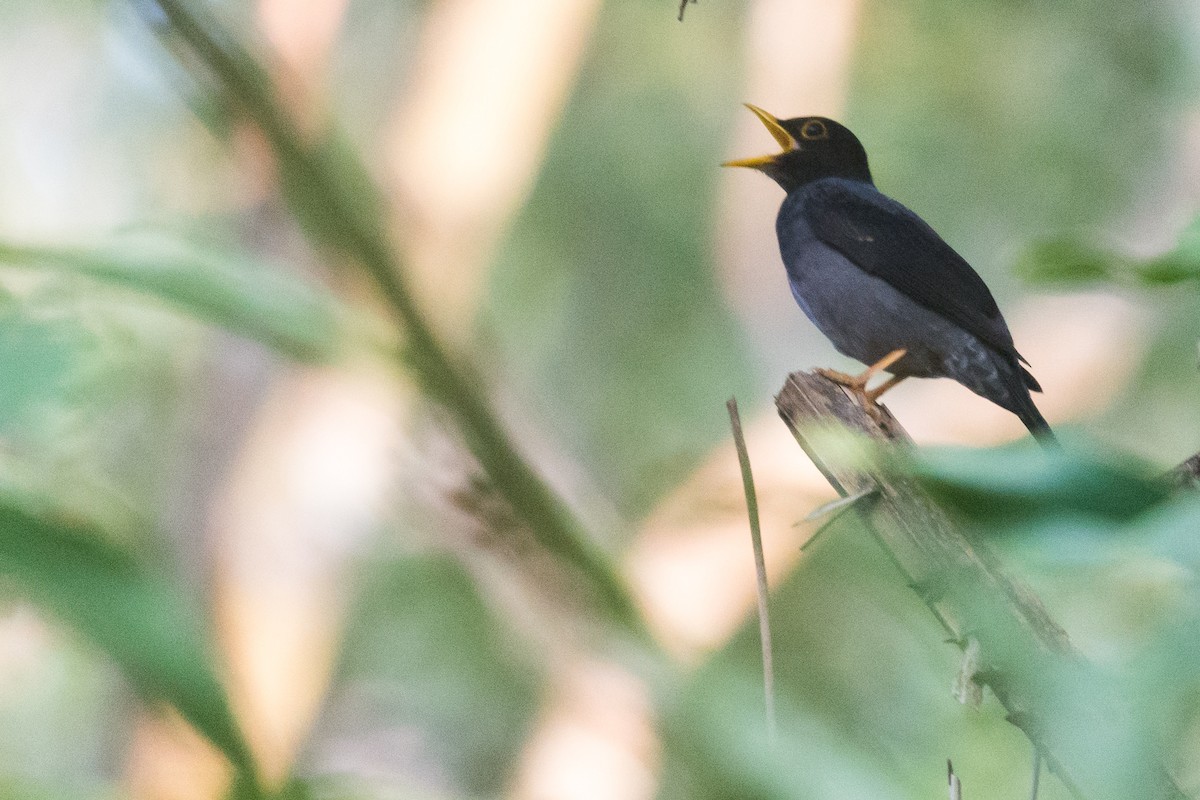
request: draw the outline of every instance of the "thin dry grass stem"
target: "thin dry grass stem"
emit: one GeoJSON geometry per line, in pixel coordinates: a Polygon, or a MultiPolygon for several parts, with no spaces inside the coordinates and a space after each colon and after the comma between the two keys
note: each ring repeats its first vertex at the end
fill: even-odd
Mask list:
{"type": "Polygon", "coordinates": [[[764,697],[767,732],[773,745],[777,731],[774,697],[774,674],[768,604],[768,588],[757,498],[746,445],[735,398],[731,398],[727,403],[734,440],[739,460],[747,506],[757,582],[756,589],[763,665],[764,697]]]}

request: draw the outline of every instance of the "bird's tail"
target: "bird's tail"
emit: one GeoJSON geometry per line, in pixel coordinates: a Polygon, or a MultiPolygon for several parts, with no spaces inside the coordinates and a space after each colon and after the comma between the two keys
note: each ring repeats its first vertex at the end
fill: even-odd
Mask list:
{"type": "Polygon", "coordinates": [[[1019,409],[1016,413],[1020,420],[1043,447],[1050,448],[1060,447],[1058,440],[1045,419],[1035,405],[1027,390],[1025,390],[1023,398],[1023,402],[1019,402],[1019,409]]]}
{"type": "Polygon", "coordinates": [[[1011,404],[1010,408],[1043,447],[1051,448],[1060,447],[1059,443],[1047,422],[1034,403],[1031,394],[1031,390],[1040,392],[1041,388],[1031,374],[1018,364],[1012,375],[1012,379],[1008,380],[1011,404]]]}
{"type": "Polygon", "coordinates": [[[1031,391],[1040,392],[1041,388],[1035,378],[1021,366],[1020,358],[1015,352],[1003,353],[988,348],[975,341],[974,346],[965,348],[968,358],[951,364],[956,369],[948,374],[976,393],[1016,415],[1044,448],[1058,448],[1058,442],[1050,427],[1032,400],[1031,391]]]}

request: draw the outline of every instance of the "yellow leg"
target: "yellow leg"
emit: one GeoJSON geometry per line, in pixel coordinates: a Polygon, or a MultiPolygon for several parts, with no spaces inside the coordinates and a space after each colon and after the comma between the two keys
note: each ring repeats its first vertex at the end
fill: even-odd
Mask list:
{"type": "MultiPolygon", "coordinates": [[[[863,372],[856,376],[825,368],[819,368],[815,371],[833,382],[846,386],[870,399],[874,399],[865,387],[872,377],[892,365],[906,354],[907,349],[898,349],[890,352],[886,356],[870,366],[863,372]]],[[[898,383],[899,379],[894,377],[873,393],[875,397],[898,383]]]]}
{"type": "Polygon", "coordinates": [[[876,402],[880,396],[906,378],[907,376],[902,375],[893,375],[885,382],[874,389],[863,392],[866,399],[872,403],[876,402]]]}
{"type": "Polygon", "coordinates": [[[835,370],[820,368],[815,371],[835,383],[846,386],[862,398],[865,410],[878,422],[882,420],[882,415],[876,404],[877,399],[885,392],[903,380],[905,376],[892,376],[877,388],[872,390],[867,390],[866,385],[876,374],[886,369],[905,355],[907,351],[903,349],[896,349],[855,377],[835,370]]]}

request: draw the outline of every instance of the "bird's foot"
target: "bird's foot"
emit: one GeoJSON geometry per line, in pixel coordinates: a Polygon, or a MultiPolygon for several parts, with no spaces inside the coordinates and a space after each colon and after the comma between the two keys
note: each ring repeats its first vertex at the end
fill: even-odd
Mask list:
{"type": "Polygon", "coordinates": [[[851,389],[855,391],[862,391],[865,387],[865,381],[861,380],[862,375],[857,376],[827,368],[816,368],[814,371],[829,380],[833,382],[851,389]]]}
{"type": "Polygon", "coordinates": [[[904,375],[894,375],[874,389],[869,390],[865,387],[873,377],[905,356],[907,349],[898,349],[892,351],[858,375],[854,376],[835,370],[819,367],[816,372],[832,382],[845,386],[861,398],[864,410],[878,423],[883,423],[883,415],[877,404],[877,398],[904,379],[904,375]]]}
{"type": "Polygon", "coordinates": [[[899,375],[894,375],[874,389],[865,391],[864,396],[873,406],[880,396],[903,380],[907,376],[899,375]]]}
{"type": "Polygon", "coordinates": [[[879,426],[884,426],[885,422],[884,411],[867,393],[863,393],[859,396],[864,400],[862,407],[869,417],[879,426]]]}

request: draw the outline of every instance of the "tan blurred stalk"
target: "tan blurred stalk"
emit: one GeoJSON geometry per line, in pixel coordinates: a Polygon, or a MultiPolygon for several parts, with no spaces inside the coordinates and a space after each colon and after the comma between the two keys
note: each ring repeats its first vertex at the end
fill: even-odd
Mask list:
{"type": "Polygon", "coordinates": [[[276,55],[301,79],[312,81],[323,73],[331,47],[341,24],[349,0],[260,0],[257,10],[259,24],[267,41],[276,55]]]}
{"type": "Polygon", "coordinates": [[[259,0],[257,11],[258,23],[274,55],[278,58],[273,75],[274,84],[300,124],[314,124],[324,119],[324,106],[320,81],[324,73],[332,47],[341,25],[349,0],[259,0]]]}
{"type": "Polygon", "coordinates": [[[537,174],[544,148],[573,82],[599,6],[599,0],[441,0],[434,5],[424,30],[410,93],[397,107],[392,128],[389,156],[394,189],[401,210],[402,240],[408,259],[412,287],[439,333],[455,344],[463,344],[471,332],[488,261],[505,226],[523,202],[537,174]]]}
{"type": "Polygon", "coordinates": [[[650,699],[644,686],[626,670],[611,663],[579,660],[558,671],[537,727],[525,746],[513,787],[507,796],[513,800],[649,800],[656,795],[659,752],[650,699]]]}
{"type": "Polygon", "coordinates": [[[347,596],[341,586],[346,562],[375,530],[385,508],[400,430],[396,385],[380,376],[314,369],[291,374],[277,383],[260,413],[211,523],[219,552],[214,594],[220,641],[229,655],[234,706],[268,782],[283,779],[315,716],[327,686],[347,596]]]}
{"type": "MultiPolygon", "coordinates": [[[[722,645],[745,622],[755,603],[755,571],[741,475],[732,442],[721,444],[692,476],[659,505],[643,527],[627,558],[627,568],[656,635],[671,651],[686,661],[695,661],[722,645]]],[[[823,521],[803,522],[808,513],[836,496],[832,489],[798,447],[772,408],[758,413],[746,430],[747,446],[755,479],[769,582],[773,585],[790,571],[800,556],[800,548],[823,521]]]]}
{"type": "MultiPolygon", "coordinates": [[[[656,631],[679,654],[694,658],[720,645],[743,621],[754,602],[754,576],[744,498],[735,454],[731,445],[719,447],[691,479],[665,500],[649,518],[629,556],[630,571],[656,631]],[[744,563],[745,569],[731,569],[729,564],[744,563]]],[[[858,0],[811,1],[759,0],[749,6],[745,36],[746,80],[743,99],[783,116],[805,113],[837,115],[844,104],[859,9],[858,0]]],[[[796,447],[765,398],[742,398],[738,401],[750,413],[762,408],[747,428],[748,447],[759,496],[768,569],[774,579],[787,572],[812,526],[794,527],[808,512],[833,495],[796,447]]],[[[761,316],[764,309],[792,303],[791,297],[780,298],[782,282],[764,278],[765,267],[778,261],[773,224],[779,197],[762,184],[730,172],[725,176],[717,216],[721,280],[732,304],[746,320],[761,316]]],[[[741,114],[733,152],[739,156],[768,152],[773,144],[752,114],[741,114]]]]}
{"type": "MultiPolygon", "coordinates": [[[[218,564],[212,594],[220,642],[228,663],[235,710],[267,780],[282,780],[322,696],[332,660],[340,598],[334,583],[355,536],[345,528],[361,526],[362,490],[349,490],[335,474],[329,483],[321,479],[331,471],[319,459],[342,455],[352,459],[348,468],[378,472],[361,476],[365,487],[375,487],[387,471],[379,469],[380,453],[361,450],[386,446],[377,417],[392,405],[383,400],[364,414],[378,425],[355,441],[356,427],[336,417],[339,410],[354,412],[355,379],[324,372],[283,381],[263,410],[215,513],[208,535],[215,540],[218,564]],[[338,508],[343,512],[323,518],[311,512],[338,508]],[[349,441],[340,440],[338,430],[351,431],[349,441]],[[312,448],[329,447],[324,456],[312,448]]],[[[300,126],[309,127],[320,121],[323,109],[319,83],[348,0],[260,0],[257,20],[275,59],[271,64],[275,85],[300,126]]],[[[142,715],[128,755],[127,780],[133,798],[184,800],[218,797],[226,792],[229,776],[219,757],[185,725],[142,715]]],[[[241,203],[252,207],[270,197],[276,174],[258,132],[246,128],[235,138],[241,203]]],[[[376,401],[359,396],[360,405],[376,401]]]]}
{"type": "MultiPolygon", "coordinates": [[[[819,114],[838,118],[844,109],[860,8],[860,0],[759,0],[750,7],[746,37],[746,85],[741,98],[781,117],[819,114]]],[[[719,278],[726,296],[751,333],[769,339],[771,335],[753,322],[757,319],[781,319],[795,308],[781,275],[773,271],[779,257],[774,232],[775,215],[782,195],[762,176],[741,174],[745,170],[725,170],[717,215],[717,244],[721,267],[719,278]]],[[[730,157],[744,157],[773,152],[776,146],[757,119],[744,109],[729,109],[738,119],[737,133],[730,157]]]]}
{"type": "Polygon", "coordinates": [[[157,713],[141,713],[134,727],[129,751],[130,757],[125,766],[125,787],[130,797],[148,800],[207,800],[225,795],[229,789],[232,773],[222,755],[177,714],[157,713]]]}

